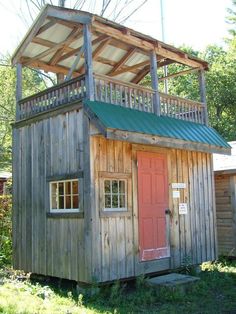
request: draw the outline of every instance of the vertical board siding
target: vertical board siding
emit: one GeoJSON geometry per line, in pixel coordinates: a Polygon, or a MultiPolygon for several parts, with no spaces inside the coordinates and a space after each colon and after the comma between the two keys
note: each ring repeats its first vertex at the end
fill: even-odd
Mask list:
{"type": "Polygon", "coordinates": [[[77,110],[46,119],[42,121],[18,129],[14,129],[14,208],[13,214],[14,230],[13,238],[14,244],[14,267],[35,273],[52,276],[76,280],[85,281],[84,272],[84,224],[83,219],[73,218],[47,218],[47,213],[49,210],[49,183],[46,177],[75,173],[81,169],[83,147],[82,122],[82,112],[77,110]]]}
{"type": "MultiPolygon", "coordinates": [[[[74,110],[18,129],[14,129],[13,162],[14,183],[13,188],[14,205],[13,210],[13,225],[14,267],[28,271],[53,276],[81,281],[107,281],[130,277],[139,274],[177,268],[186,263],[196,264],[217,258],[215,222],[214,186],[212,168],[212,159],[210,154],[205,153],[133,144],[126,142],[107,140],[100,136],[92,136],[86,148],[90,152],[91,180],[91,211],[88,216],[85,210],[85,219],[71,218],[47,218],[46,214],[49,209],[49,184],[46,177],[74,173],[83,168],[84,148],[83,129],[83,112],[74,110]],[[138,211],[137,188],[137,151],[157,152],[166,154],[168,169],[170,221],[170,244],[171,258],[140,263],[138,259],[138,211]],[[129,215],[100,215],[101,207],[101,195],[100,172],[119,173],[123,173],[132,177],[132,182],[130,211],[129,215]],[[172,194],[173,190],[170,183],[186,183],[186,189],[180,189],[180,199],[173,199],[172,194]],[[188,215],[179,215],[179,203],[188,203],[188,215]],[[88,237],[89,242],[84,241],[90,216],[94,220],[90,227],[93,231],[88,237]],[[87,248],[85,243],[92,243],[87,248]]],[[[230,196],[220,192],[218,200],[222,217],[217,216],[218,225],[230,215],[228,210],[231,206],[230,196]]],[[[219,235],[224,232],[229,244],[230,238],[228,225],[226,223],[219,235]]],[[[221,191],[218,186],[216,182],[216,191],[221,191]]],[[[224,187],[228,186],[226,181],[223,181],[224,187]]]]}
{"type": "Polygon", "coordinates": [[[235,230],[236,226],[234,221],[235,217],[236,208],[235,203],[235,184],[236,182],[234,174],[229,175],[223,174],[216,174],[215,177],[216,209],[217,230],[218,240],[218,244],[219,254],[232,256],[236,256],[236,249],[235,230]]]}
{"type": "MultiPolygon", "coordinates": [[[[97,237],[97,244],[100,249],[101,253],[97,262],[100,267],[100,281],[106,281],[115,280],[119,278],[126,278],[134,275],[133,256],[133,233],[132,218],[129,216],[122,216],[110,216],[100,217],[99,229],[97,237]]],[[[96,199],[96,210],[98,214],[101,209],[100,207],[101,201],[100,197],[101,193],[99,189],[99,172],[103,171],[113,173],[116,178],[115,173],[120,173],[131,174],[131,143],[108,140],[101,137],[92,137],[91,145],[93,146],[93,156],[96,199]]]]}

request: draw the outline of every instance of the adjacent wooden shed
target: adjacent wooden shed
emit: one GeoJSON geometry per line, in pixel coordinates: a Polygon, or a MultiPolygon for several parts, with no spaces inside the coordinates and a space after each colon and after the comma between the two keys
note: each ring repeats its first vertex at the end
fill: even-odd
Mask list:
{"type": "Polygon", "coordinates": [[[232,148],[232,156],[214,154],[214,165],[215,187],[216,209],[217,224],[218,244],[219,254],[226,256],[236,256],[236,142],[229,142],[232,148]]]}
{"type": "Polygon", "coordinates": [[[79,11],[46,6],[13,56],[12,63],[17,65],[17,110],[16,121],[13,127],[13,165],[14,191],[13,226],[14,267],[35,273],[71,279],[81,282],[102,282],[179,268],[188,259],[193,265],[217,258],[213,169],[212,164],[212,153],[230,153],[230,146],[208,124],[203,71],[207,69],[207,63],[167,44],[95,15],[79,11]],[[201,103],[158,92],[157,68],[175,62],[185,65],[187,69],[172,76],[181,75],[194,71],[199,75],[201,103]],[[30,66],[57,73],[61,83],[36,95],[21,99],[21,66],[30,66]],[[150,72],[153,88],[145,88],[138,83],[150,72]]]}

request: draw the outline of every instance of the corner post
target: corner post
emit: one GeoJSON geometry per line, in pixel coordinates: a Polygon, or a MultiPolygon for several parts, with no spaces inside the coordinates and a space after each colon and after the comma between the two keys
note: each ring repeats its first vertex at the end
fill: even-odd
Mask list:
{"type": "Polygon", "coordinates": [[[158,90],[158,85],[157,66],[157,60],[155,51],[153,50],[150,55],[150,72],[151,76],[152,88],[154,91],[154,100],[153,98],[154,113],[158,116],[160,116],[160,98],[158,90]]]}
{"type": "MultiPolygon", "coordinates": [[[[96,201],[97,190],[95,181],[93,155],[94,155],[93,148],[93,143],[90,130],[90,120],[83,108],[83,165],[84,177],[83,181],[84,205],[84,242],[86,250],[85,259],[85,268],[84,266],[85,277],[88,282],[99,281],[99,277],[101,273],[99,266],[100,264],[100,255],[101,253],[99,249],[99,212],[96,205],[96,201]]],[[[83,28],[84,42],[85,76],[86,96],[86,100],[94,101],[94,85],[92,59],[92,48],[90,26],[89,24],[84,24],[83,28]]],[[[87,106],[84,102],[83,107],[87,106]]]]}
{"type": "Polygon", "coordinates": [[[19,63],[17,63],[16,66],[16,119],[17,121],[20,117],[20,112],[19,103],[18,103],[22,98],[22,65],[19,63]]]}
{"type": "Polygon", "coordinates": [[[86,78],[85,76],[86,92],[86,98],[90,100],[94,100],[94,91],[93,74],[92,55],[92,47],[91,38],[90,25],[86,24],[85,23],[83,27],[84,43],[84,47],[85,67],[85,72],[86,78]]]}
{"type": "Polygon", "coordinates": [[[202,102],[204,106],[203,113],[204,115],[203,120],[206,125],[208,125],[208,116],[206,100],[206,88],[205,77],[204,70],[201,69],[199,72],[199,82],[200,92],[200,96],[201,102],[202,102]]]}

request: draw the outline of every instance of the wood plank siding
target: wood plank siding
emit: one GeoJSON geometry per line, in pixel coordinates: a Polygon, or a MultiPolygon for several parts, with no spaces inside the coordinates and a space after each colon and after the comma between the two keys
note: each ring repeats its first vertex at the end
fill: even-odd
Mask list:
{"type": "Polygon", "coordinates": [[[215,174],[216,211],[217,221],[218,245],[219,250],[219,254],[223,255],[232,256],[236,256],[236,219],[235,221],[236,213],[236,202],[235,198],[236,180],[236,176],[233,174],[215,174]]]}
{"type": "Polygon", "coordinates": [[[83,110],[74,110],[14,128],[14,152],[13,156],[14,196],[13,221],[14,268],[45,275],[71,279],[83,282],[91,282],[95,280],[101,282],[136,276],[143,273],[150,273],[177,268],[187,261],[194,265],[204,261],[213,260],[217,257],[215,223],[214,184],[213,179],[211,154],[199,152],[135,144],[124,141],[108,140],[96,134],[96,129],[90,125],[90,132],[95,135],[88,136],[89,132],[88,121],[83,120],[83,110]],[[155,152],[165,154],[167,159],[169,194],[170,224],[167,228],[170,241],[170,257],[139,263],[137,168],[137,151],[155,152]],[[78,175],[82,187],[80,195],[88,198],[86,184],[90,184],[90,200],[84,201],[84,214],[79,216],[69,214],[65,216],[47,215],[49,211],[49,180],[78,175]],[[100,178],[105,176],[127,178],[127,212],[105,213],[102,209],[101,201],[103,192],[100,178]],[[186,189],[180,189],[180,199],[173,198],[171,183],[186,182],[186,189]],[[188,203],[188,215],[179,215],[179,203],[188,203]],[[92,173],[83,168],[89,166],[92,173]],[[87,135],[83,137],[83,131],[87,130],[87,135]],[[90,163],[86,162],[85,158],[90,158],[90,163]]]}
{"type": "Polygon", "coordinates": [[[119,141],[107,140],[102,137],[96,136],[92,138],[91,144],[95,153],[93,155],[93,161],[96,166],[94,170],[97,211],[101,210],[100,209],[98,196],[102,193],[99,190],[99,172],[105,172],[116,174],[124,173],[132,175],[132,212],[124,217],[123,213],[114,215],[100,215],[100,232],[97,240],[101,252],[99,262],[102,270],[100,276],[100,280],[104,281],[138,275],[142,273],[149,273],[179,267],[187,261],[193,264],[198,264],[202,262],[215,259],[217,255],[216,243],[215,220],[215,213],[214,192],[211,155],[206,153],[169,149],[133,144],[119,141]],[[149,262],[139,262],[138,225],[137,180],[137,151],[146,151],[157,152],[166,154],[168,161],[169,207],[172,213],[170,220],[170,233],[171,257],[149,262]],[[171,183],[183,182],[187,185],[187,189],[179,189],[180,193],[180,199],[172,199],[172,192],[171,183]],[[188,203],[188,215],[182,215],[178,214],[178,203],[188,203]]]}
{"type": "Polygon", "coordinates": [[[83,137],[82,136],[82,111],[73,111],[46,119],[23,127],[14,129],[14,149],[13,160],[14,182],[13,234],[14,248],[14,267],[35,273],[52,276],[77,280],[86,281],[84,274],[84,219],[78,218],[46,217],[49,210],[49,178],[53,179],[62,176],[76,175],[82,168],[83,137]]]}

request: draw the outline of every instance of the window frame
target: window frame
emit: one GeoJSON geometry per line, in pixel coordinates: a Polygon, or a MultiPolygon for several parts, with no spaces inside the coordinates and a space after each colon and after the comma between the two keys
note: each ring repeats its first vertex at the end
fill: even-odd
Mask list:
{"type": "Polygon", "coordinates": [[[100,171],[99,174],[99,196],[100,194],[99,202],[99,206],[100,216],[131,216],[132,200],[132,177],[131,173],[126,173],[110,172],[100,171]],[[106,180],[126,181],[125,182],[125,203],[126,207],[124,209],[120,208],[105,208],[105,192],[104,185],[106,180]]]}
{"type": "MultiPolygon", "coordinates": [[[[68,178],[64,179],[61,179],[49,181],[49,213],[58,214],[80,213],[81,211],[81,205],[80,188],[81,180],[78,179],[80,178],[68,178]],[[74,196],[72,195],[78,196],[78,208],[65,208],[65,199],[64,202],[64,207],[63,209],[55,208],[52,207],[52,184],[57,184],[61,183],[62,181],[64,185],[65,182],[78,182],[78,189],[77,194],[74,194],[70,193],[70,196],[74,196]]],[[[63,193],[63,197],[65,198],[66,194],[64,189],[63,193]]],[[[73,200],[70,201],[73,202],[73,200]]]]}
{"type": "Polygon", "coordinates": [[[106,212],[126,212],[128,211],[127,200],[127,188],[128,184],[127,179],[115,178],[106,178],[106,176],[103,180],[103,211],[106,212]],[[117,195],[118,199],[118,205],[119,203],[119,197],[123,195],[125,196],[125,207],[112,207],[113,200],[113,196],[114,196],[117,195]],[[110,194],[111,200],[111,207],[105,207],[105,201],[106,195],[108,195],[110,194]],[[113,181],[117,181],[118,185],[118,191],[117,193],[113,193],[112,188],[112,183],[113,181]],[[124,188],[124,193],[119,193],[119,182],[120,182],[123,181],[125,185],[124,188]],[[105,181],[109,181],[110,183],[110,193],[108,193],[105,192],[105,181]]]}

